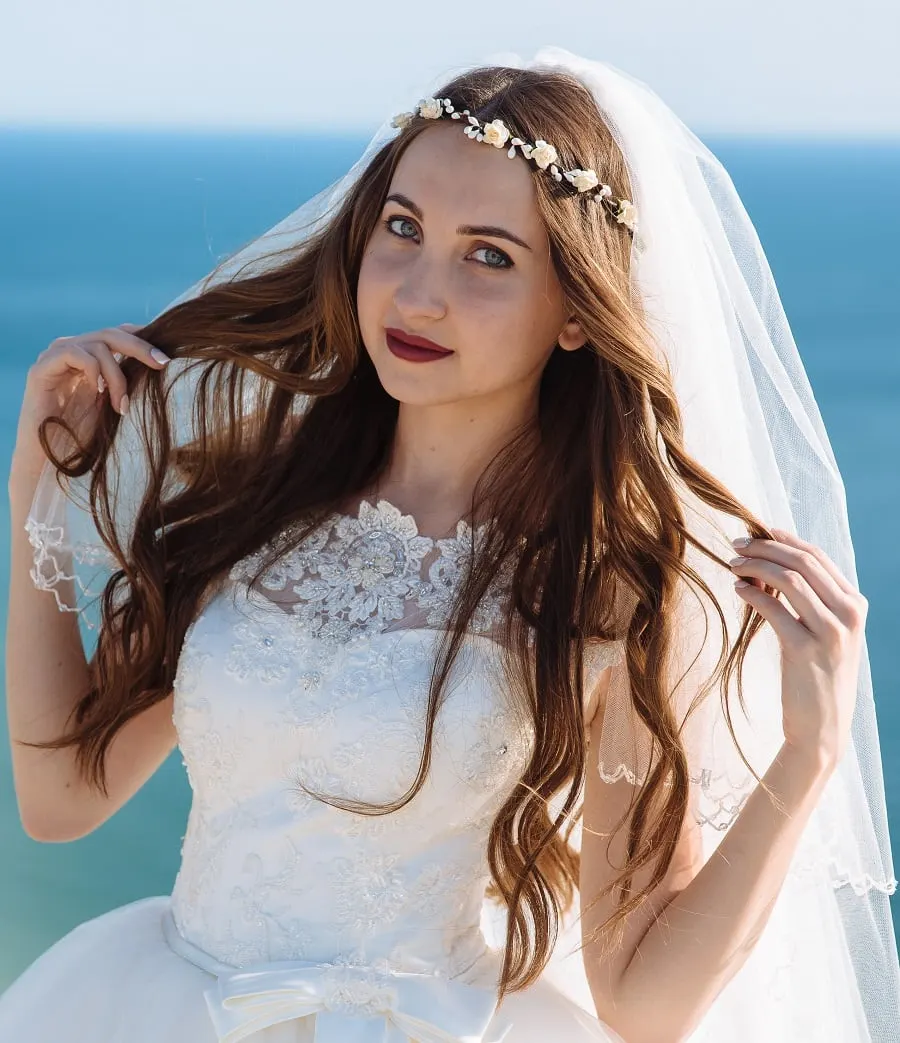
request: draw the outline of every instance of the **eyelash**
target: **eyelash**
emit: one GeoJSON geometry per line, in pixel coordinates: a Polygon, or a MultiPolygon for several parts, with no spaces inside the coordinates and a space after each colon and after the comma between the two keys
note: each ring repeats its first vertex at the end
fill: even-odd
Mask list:
{"type": "MultiPolygon", "coordinates": [[[[515,266],[513,262],[505,252],[494,246],[483,246],[475,249],[482,250],[487,250],[495,253],[504,259],[504,265],[493,265],[480,261],[476,263],[490,270],[498,271],[510,269],[515,266]]],[[[404,221],[414,224],[413,220],[405,215],[391,215],[381,222],[383,226],[389,234],[399,239],[404,240],[411,238],[399,235],[391,230],[392,223],[396,221],[404,221]]]]}

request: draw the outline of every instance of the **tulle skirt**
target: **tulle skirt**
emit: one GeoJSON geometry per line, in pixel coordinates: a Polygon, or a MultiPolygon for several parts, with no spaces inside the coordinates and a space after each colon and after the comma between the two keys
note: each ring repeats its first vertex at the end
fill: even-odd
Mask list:
{"type": "MultiPolygon", "coordinates": [[[[125,905],[80,924],[48,949],[21,974],[0,997],[0,1040],[4,1043],[216,1043],[220,1040],[205,997],[218,975],[199,966],[216,967],[216,961],[173,932],[169,896],[153,896],[125,905]]],[[[484,1038],[509,1043],[622,1043],[622,1039],[543,978],[527,989],[508,995],[492,1019],[484,1038]]],[[[243,1036],[254,1043],[405,1043],[409,1035],[395,1026],[388,1031],[384,1016],[362,1019],[352,1017],[317,1028],[315,1014],[270,1025],[243,1036]]],[[[422,1035],[423,1043],[451,1038],[422,1035]]]]}
{"type": "MultiPolygon", "coordinates": [[[[0,1042],[5,1043],[218,1043],[249,1039],[254,1043],[408,1043],[453,1043],[457,1039],[510,1043],[623,1043],[622,1038],[594,1015],[579,953],[553,962],[532,986],[507,995],[483,1033],[411,1033],[386,1023],[385,1017],[296,1016],[243,1035],[229,1035],[216,1021],[207,997],[236,969],[220,963],[182,937],[173,924],[170,896],[153,896],[119,907],[74,928],[33,962],[0,997],[0,1042]]],[[[768,924],[740,971],[731,979],[688,1040],[697,1043],[897,1043],[900,1001],[887,895],[880,895],[878,904],[840,889],[854,916],[873,909],[888,917],[884,943],[893,950],[851,955],[845,931],[850,913],[839,908],[838,893],[825,881],[789,876],[774,906],[768,924]]],[[[487,934],[491,947],[478,975],[478,984],[499,980],[499,960],[491,930],[487,934]]],[[[432,1024],[451,1028],[452,1016],[428,1009],[418,1011],[432,1024]]],[[[571,927],[561,935],[567,953],[577,940],[578,930],[571,927]]]]}

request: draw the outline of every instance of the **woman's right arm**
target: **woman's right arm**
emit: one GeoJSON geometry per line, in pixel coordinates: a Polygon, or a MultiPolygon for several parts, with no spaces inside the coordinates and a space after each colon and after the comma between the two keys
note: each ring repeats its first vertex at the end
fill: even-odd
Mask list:
{"type": "MultiPolygon", "coordinates": [[[[88,669],[76,612],[60,611],[54,596],[36,587],[31,577],[33,550],[24,527],[46,457],[36,436],[40,420],[58,411],[65,392],[83,379],[107,389],[117,409],[125,393],[125,379],[112,351],[139,357],[157,369],[165,365],[150,355],[151,346],[121,328],[56,340],[41,356],[29,372],[8,483],[11,519],[9,599],[6,641],[6,698],[12,765],[20,819],[27,834],[36,840],[61,842],[77,839],[99,827],[133,796],[166,759],[176,744],[171,695],[129,721],[116,735],[107,753],[108,797],[88,785],[77,772],[74,747],[57,750],[36,749],[19,743],[43,741],[63,735],[71,711],[89,687],[88,669]]],[[[68,604],[74,603],[71,591],[64,592],[68,604]]]]}

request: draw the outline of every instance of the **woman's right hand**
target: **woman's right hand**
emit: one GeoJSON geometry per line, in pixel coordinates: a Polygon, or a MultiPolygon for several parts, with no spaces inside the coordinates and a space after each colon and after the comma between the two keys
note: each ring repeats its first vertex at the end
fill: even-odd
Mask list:
{"type": "Polygon", "coordinates": [[[123,416],[129,408],[127,382],[118,361],[125,356],[136,357],[151,368],[162,369],[170,360],[164,353],[131,332],[142,327],[131,323],[124,323],[119,326],[77,335],[57,338],[42,352],[28,371],[24,396],[20,414],[14,458],[24,456],[34,465],[45,458],[38,439],[38,428],[46,418],[67,413],[67,420],[76,420],[80,437],[89,438],[97,422],[104,395],[108,393],[114,408],[123,416]]]}

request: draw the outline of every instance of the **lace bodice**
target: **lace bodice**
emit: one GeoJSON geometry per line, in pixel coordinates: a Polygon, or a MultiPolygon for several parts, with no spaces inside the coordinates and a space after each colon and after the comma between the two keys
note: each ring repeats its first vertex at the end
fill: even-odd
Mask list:
{"type": "MultiPolygon", "coordinates": [[[[234,565],[227,585],[211,598],[186,632],[175,679],[173,720],[194,795],[173,895],[173,915],[181,934],[223,962],[239,967],[263,960],[336,958],[412,968],[424,963],[455,975],[473,964],[486,947],[479,923],[489,873],[486,856],[489,825],[527,763],[534,733],[505,693],[499,672],[500,648],[489,635],[505,589],[500,578],[451,673],[447,697],[436,720],[432,762],[424,787],[407,806],[388,815],[366,816],[326,804],[299,787],[378,803],[399,797],[414,780],[424,739],[428,684],[436,644],[472,529],[460,521],[455,538],[438,541],[418,534],[414,519],[382,499],[375,507],[363,501],[356,516],[336,514],[254,583],[249,582],[265,549],[234,565]]],[[[591,657],[590,671],[600,670],[618,649],[610,643],[591,657]]]]}

